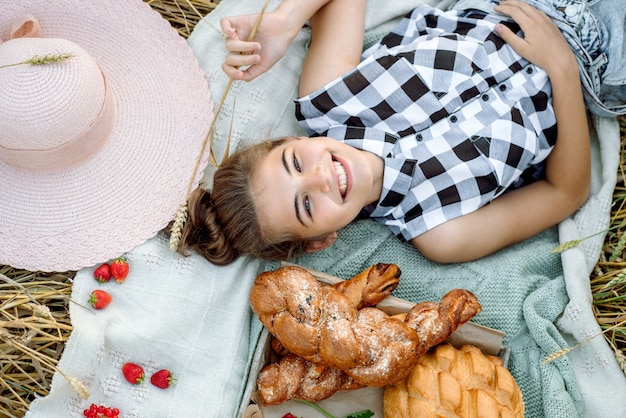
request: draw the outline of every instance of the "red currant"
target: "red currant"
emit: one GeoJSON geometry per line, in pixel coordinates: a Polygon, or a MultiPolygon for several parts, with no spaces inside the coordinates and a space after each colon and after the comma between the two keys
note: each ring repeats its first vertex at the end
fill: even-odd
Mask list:
{"type": "Polygon", "coordinates": [[[89,408],[83,411],[83,415],[87,418],[119,418],[119,409],[115,408],[112,408],[102,405],[91,404],[89,408]]]}

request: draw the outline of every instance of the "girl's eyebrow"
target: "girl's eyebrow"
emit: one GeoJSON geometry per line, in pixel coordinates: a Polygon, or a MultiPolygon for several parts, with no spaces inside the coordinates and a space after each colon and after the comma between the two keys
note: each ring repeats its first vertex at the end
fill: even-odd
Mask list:
{"type": "MultiPolygon", "coordinates": [[[[300,210],[298,203],[297,194],[294,198],[294,204],[295,214],[298,221],[305,227],[306,227],[306,225],[303,221],[301,217],[300,210]]],[[[285,169],[290,176],[291,172],[289,166],[287,162],[286,154],[286,150],[284,149],[283,149],[281,157],[282,163],[285,169]]]]}

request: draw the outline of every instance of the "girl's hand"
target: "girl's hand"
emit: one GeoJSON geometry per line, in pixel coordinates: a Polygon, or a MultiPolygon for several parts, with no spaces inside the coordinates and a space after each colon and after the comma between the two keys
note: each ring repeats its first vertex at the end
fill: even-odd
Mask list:
{"type": "Polygon", "coordinates": [[[257,14],[229,17],[225,17],[220,20],[221,29],[227,38],[226,47],[229,52],[222,66],[223,71],[233,79],[249,81],[270,69],[285,53],[290,43],[301,27],[294,27],[289,23],[290,19],[284,14],[276,11],[264,14],[252,41],[248,41],[258,18],[257,14]]]}
{"type": "Polygon", "coordinates": [[[510,16],[520,27],[524,33],[523,38],[513,33],[509,28],[502,24],[496,25],[496,31],[517,53],[534,64],[542,68],[550,75],[579,69],[573,53],[557,27],[547,15],[521,0],[504,0],[493,8],[497,11],[510,16]]]}

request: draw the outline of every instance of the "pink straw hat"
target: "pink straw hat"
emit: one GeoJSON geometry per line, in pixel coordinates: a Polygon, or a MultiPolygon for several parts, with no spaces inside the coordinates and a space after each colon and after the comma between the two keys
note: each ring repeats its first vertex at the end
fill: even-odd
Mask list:
{"type": "Polygon", "coordinates": [[[3,3],[0,24],[0,263],[33,271],[59,271],[76,270],[118,257],[154,236],[171,221],[191,190],[197,187],[208,160],[208,150],[204,147],[213,114],[213,109],[207,82],[192,51],[167,21],[141,0],[22,0],[3,3]]]}

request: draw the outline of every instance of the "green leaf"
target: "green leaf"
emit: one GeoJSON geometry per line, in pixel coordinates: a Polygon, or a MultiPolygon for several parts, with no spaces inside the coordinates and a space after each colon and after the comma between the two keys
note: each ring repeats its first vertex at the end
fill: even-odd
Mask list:
{"type": "MultiPolygon", "coordinates": [[[[306,404],[320,412],[328,418],[336,418],[327,411],[318,405],[308,401],[300,399],[294,398],[295,401],[306,404]]],[[[363,410],[363,411],[352,413],[346,416],[345,418],[370,418],[375,414],[370,410],[363,410]]]]}
{"type": "Polygon", "coordinates": [[[357,412],[347,415],[346,418],[369,418],[373,416],[375,414],[370,410],[366,410],[358,412],[357,412]]]}

